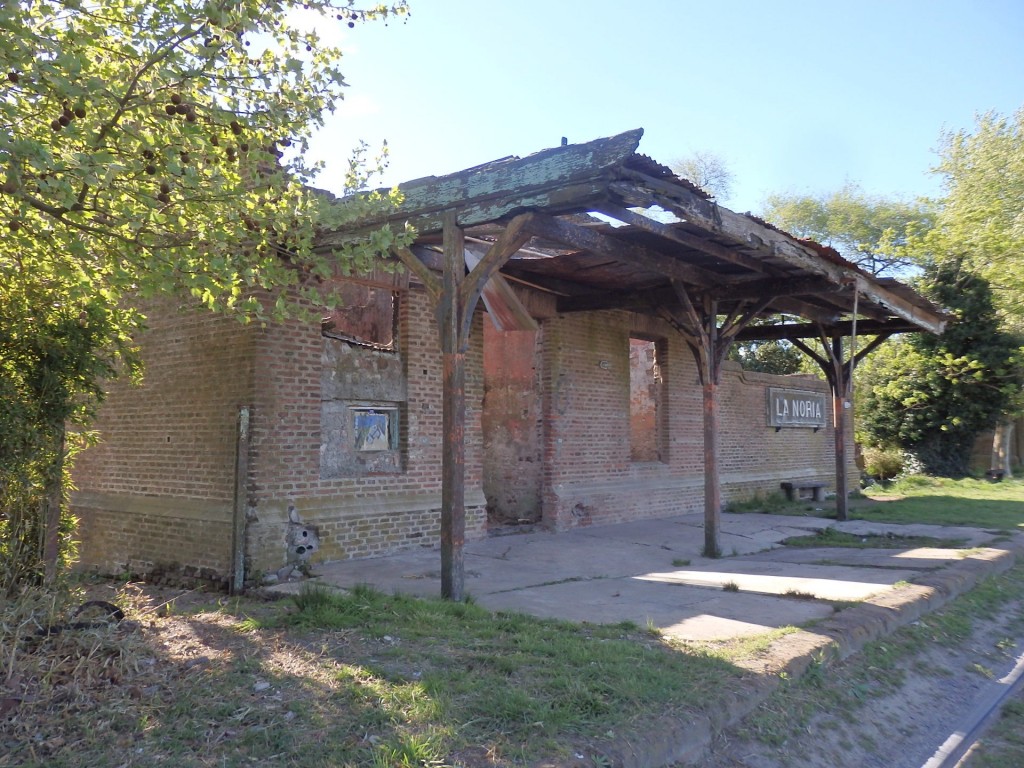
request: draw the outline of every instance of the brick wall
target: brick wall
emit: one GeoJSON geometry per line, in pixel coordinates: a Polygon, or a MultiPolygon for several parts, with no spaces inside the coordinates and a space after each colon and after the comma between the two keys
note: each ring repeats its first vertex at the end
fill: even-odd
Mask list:
{"type": "MultiPolygon", "coordinates": [[[[305,523],[319,528],[322,560],[379,555],[409,547],[437,545],[439,538],[442,392],[438,336],[427,297],[415,291],[404,293],[399,305],[397,358],[405,381],[400,418],[400,465],[378,473],[361,468],[357,476],[343,476],[336,463],[327,470],[321,456],[325,366],[337,364],[331,349],[341,342],[323,337],[317,324],[297,320],[258,327],[202,312],[180,313],[167,305],[151,308],[149,328],[140,345],[147,368],[144,386],[137,388],[114,382],[97,426],[105,436],[102,444],[80,456],[75,475],[80,489],[73,503],[82,520],[82,562],[106,572],[148,572],[173,562],[226,574],[230,567],[238,405],[252,406],[246,529],[247,573],[272,572],[284,565],[288,506],[294,506],[305,523]]],[[[484,536],[486,519],[481,475],[482,331],[478,315],[467,360],[466,479],[466,538],[484,536]]],[[[381,368],[393,379],[393,360],[383,364],[380,351],[353,346],[350,353],[369,361],[366,376],[381,368]]]]}
{"type": "MultiPolygon", "coordinates": [[[[324,561],[385,554],[408,548],[438,545],[441,489],[442,405],[441,356],[433,313],[426,294],[408,290],[399,299],[397,351],[390,362],[379,351],[352,346],[347,355],[366,361],[361,374],[366,380],[361,401],[379,389],[389,403],[400,397],[400,434],[397,467],[391,462],[374,472],[363,466],[349,473],[322,459],[320,447],[331,448],[322,433],[323,398],[329,396],[321,379],[326,366],[336,366],[337,355],[329,349],[338,341],[323,338],[318,327],[297,321],[269,326],[260,332],[257,348],[248,533],[249,571],[276,571],[283,563],[287,508],[294,505],[305,523],[318,527],[322,544],[317,558],[324,561]],[[401,364],[405,390],[396,396],[394,385],[382,385],[393,378],[393,359],[401,364]]],[[[485,531],[485,503],[482,487],[480,408],[482,400],[482,329],[478,315],[466,364],[466,538],[481,537],[485,531]]]]}
{"type": "MultiPolygon", "coordinates": [[[[559,529],[700,511],[703,507],[703,421],[702,392],[692,354],[677,332],[651,317],[621,313],[582,313],[554,318],[544,323],[543,369],[544,455],[543,518],[547,525],[559,529]],[[659,340],[664,359],[660,361],[665,431],[660,461],[631,461],[629,413],[630,391],[629,336],[659,340]]],[[[782,479],[815,479],[834,487],[834,446],[831,426],[816,433],[809,429],[776,429],[766,426],[766,386],[787,386],[829,393],[825,382],[810,378],[792,379],[744,372],[736,365],[726,364],[719,390],[720,418],[720,472],[724,504],[757,493],[778,492],[782,479]]],[[[848,451],[852,476],[856,478],[851,434],[848,451]]]]}
{"type": "MultiPolygon", "coordinates": [[[[229,572],[238,406],[252,406],[246,525],[247,573],[277,571],[284,563],[289,506],[320,533],[319,561],[370,556],[438,543],[442,442],[441,356],[433,313],[426,295],[414,289],[400,294],[395,354],[352,345],[345,353],[344,371],[361,372],[343,387],[323,384],[339,363],[338,340],[324,338],[317,324],[297,321],[245,327],[233,320],[204,313],[154,311],[142,346],[148,373],[141,389],[115,383],[99,420],[105,442],[78,459],[75,507],[82,517],[83,560],[106,571],[144,570],[174,561],[223,574],[229,572]],[[331,448],[324,417],[351,401],[373,401],[378,395],[396,406],[400,427],[396,455],[381,463],[324,460],[331,448]],[[340,406],[325,410],[328,399],[340,406]]],[[[524,451],[535,458],[536,472],[528,490],[536,489],[543,521],[555,529],[677,514],[703,509],[703,431],[701,391],[691,353],[676,331],[649,317],[619,312],[544,316],[531,372],[523,361],[516,382],[517,402],[524,400],[524,384],[533,376],[539,392],[524,410],[504,404],[506,415],[520,414],[524,451]],[[631,459],[629,336],[656,341],[658,361],[657,460],[631,459]]],[[[723,501],[778,490],[780,480],[803,478],[834,482],[832,429],[772,429],[765,422],[765,387],[785,385],[779,378],[743,372],[735,366],[724,371],[720,389],[723,501]]],[[[484,331],[478,313],[466,361],[466,539],[485,536],[484,451],[484,331]]],[[[824,383],[801,378],[795,388],[828,391],[824,383]]],[[[492,444],[488,472],[502,451],[492,444]]],[[[501,442],[503,432],[491,430],[489,439],[501,442]]]]}
{"type": "Polygon", "coordinates": [[[80,520],[82,562],[103,571],[144,573],[174,563],[226,572],[230,560],[237,412],[250,396],[254,329],[217,314],[179,311],[171,303],[148,306],[148,330],[141,339],[141,351],[146,367],[144,383],[138,387],[122,380],[111,383],[96,426],[102,437],[101,443],[79,455],[73,473],[78,489],[71,503],[80,520]]]}

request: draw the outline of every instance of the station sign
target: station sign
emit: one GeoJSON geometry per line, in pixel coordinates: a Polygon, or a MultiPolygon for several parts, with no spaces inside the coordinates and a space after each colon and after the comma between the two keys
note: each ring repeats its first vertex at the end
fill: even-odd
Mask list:
{"type": "Polygon", "coordinates": [[[821,392],[769,387],[767,391],[767,425],[779,429],[786,427],[803,427],[812,428],[816,430],[827,426],[826,394],[821,392]]]}

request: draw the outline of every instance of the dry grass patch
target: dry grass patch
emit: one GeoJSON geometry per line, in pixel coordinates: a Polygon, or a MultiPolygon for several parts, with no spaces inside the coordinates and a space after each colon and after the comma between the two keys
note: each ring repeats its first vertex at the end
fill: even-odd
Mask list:
{"type": "Polygon", "coordinates": [[[130,588],[111,598],[123,606],[127,619],[115,625],[37,635],[39,628],[64,621],[78,594],[47,604],[35,598],[3,606],[3,675],[0,680],[0,766],[253,766],[461,766],[530,765],[541,759],[580,759],[577,765],[601,765],[603,745],[620,734],[636,733],[651,717],[688,714],[713,705],[718,695],[743,684],[745,673],[723,656],[701,649],[674,649],[635,625],[581,626],[511,614],[493,614],[471,604],[388,596],[362,589],[346,596],[307,591],[298,600],[275,603],[192,596],[193,607],[160,608],[161,599],[130,588]]]}

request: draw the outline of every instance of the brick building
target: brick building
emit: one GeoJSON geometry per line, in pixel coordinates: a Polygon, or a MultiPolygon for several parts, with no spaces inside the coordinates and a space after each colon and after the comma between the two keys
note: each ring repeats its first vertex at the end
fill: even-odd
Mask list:
{"type": "MultiPolygon", "coordinates": [[[[320,531],[321,560],[372,556],[438,542],[441,450],[441,376],[436,324],[423,290],[396,290],[397,334],[393,352],[327,335],[317,325],[293,322],[260,328],[201,311],[152,310],[141,346],[147,372],[143,386],[113,385],[98,424],[104,441],[77,460],[74,505],[82,520],[82,561],[108,572],[148,572],[174,563],[208,569],[222,576],[230,572],[239,405],[251,406],[251,442],[245,503],[247,574],[274,572],[282,566],[289,505],[320,531]],[[367,410],[393,418],[394,448],[356,452],[348,427],[367,410]],[[388,464],[368,468],[357,463],[361,457],[388,464]]],[[[627,312],[593,312],[561,316],[551,311],[536,331],[496,331],[483,311],[476,319],[469,356],[466,473],[467,536],[485,536],[489,504],[492,526],[539,522],[556,529],[699,511],[703,502],[701,400],[694,360],[680,337],[666,324],[627,312]],[[631,399],[653,388],[654,419],[631,421],[631,399]],[[654,350],[658,359],[639,365],[637,345],[654,350]],[[645,440],[655,450],[633,455],[645,440]]],[[[728,367],[723,380],[723,484],[726,500],[778,489],[781,478],[829,480],[834,468],[831,428],[774,430],[766,422],[766,387],[779,385],[828,394],[825,382],[806,378],[794,381],[739,370],[728,367]]]]}
{"type": "MultiPolygon", "coordinates": [[[[410,271],[338,282],[344,305],[320,324],[296,321],[258,326],[168,304],[148,308],[149,329],[141,340],[147,379],[139,388],[113,385],[98,422],[104,441],[78,458],[73,506],[81,518],[82,562],[103,571],[144,573],[173,567],[217,582],[278,572],[288,561],[289,508],[319,532],[319,560],[367,557],[444,542],[445,472],[452,455],[442,419],[447,396],[441,292],[434,281],[440,267],[437,231],[421,218],[417,247],[400,255],[410,271]]],[[[708,402],[714,405],[716,479],[722,502],[779,489],[780,480],[835,482],[837,449],[841,464],[854,473],[849,425],[842,440],[835,440],[830,385],[823,380],[755,375],[714,358],[705,370],[696,330],[664,307],[650,264],[643,227],[615,228],[588,218],[584,225],[530,221],[545,231],[509,236],[490,225],[525,207],[571,217],[591,208],[593,199],[540,203],[533,183],[529,207],[501,198],[505,207],[473,221],[463,200],[467,237],[509,253],[479,279],[486,307],[468,304],[464,356],[464,466],[460,465],[466,538],[486,536],[489,528],[537,523],[558,530],[708,509],[708,402]],[[781,423],[771,417],[773,390],[809,406],[801,418],[781,423]],[[601,254],[609,247],[623,250],[613,261],[630,269],[610,273],[601,254]]],[[[760,266],[778,301],[756,301],[750,316],[800,308],[811,315],[822,286],[802,273],[784,274],[783,248],[766,241],[797,242],[758,223],[755,235],[744,235],[743,248],[774,255],[760,266]]],[[[635,142],[614,161],[623,173],[611,176],[587,144],[585,171],[608,185],[637,172],[671,173],[634,153],[635,142]]],[[[713,265],[678,255],[678,273],[707,282],[713,265]]],[[[859,306],[868,327],[884,315],[866,299],[882,296],[883,286],[868,285],[859,306]]],[[[745,317],[742,300],[711,312],[712,337],[722,316],[745,317]]],[[[820,271],[836,281],[856,270],[829,256],[820,271]]],[[[689,242],[697,237],[691,222],[658,231],[689,242]]],[[[912,301],[888,329],[909,329],[905,315],[931,311],[912,301]]],[[[720,221],[707,248],[722,257],[727,227],[720,221]]],[[[754,256],[737,249],[724,281],[742,264],[754,269],[754,256]]],[[[564,147],[531,157],[564,161],[578,148],[564,147]]],[[[831,327],[819,316],[814,333],[843,329],[836,306],[831,327]]],[[[691,185],[673,177],[679,194],[698,195],[691,185]]],[[[444,197],[445,180],[429,180],[435,198],[444,197]]],[[[885,290],[884,299],[907,303],[907,295],[885,290]]],[[[724,324],[722,334],[741,330],[724,324]]]]}

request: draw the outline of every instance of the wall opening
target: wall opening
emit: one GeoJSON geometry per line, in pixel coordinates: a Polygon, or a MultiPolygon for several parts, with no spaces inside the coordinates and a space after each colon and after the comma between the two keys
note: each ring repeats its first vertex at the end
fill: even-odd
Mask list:
{"type": "Polygon", "coordinates": [[[386,351],[394,351],[396,346],[397,308],[396,293],[388,288],[351,282],[340,282],[334,287],[339,301],[339,305],[321,320],[321,329],[324,336],[339,339],[350,343],[386,351]]]}
{"type": "Polygon", "coordinates": [[[662,363],[665,353],[664,342],[631,336],[629,342],[630,395],[629,404],[630,459],[634,462],[654,462],[665,461],[663,417],[665,413],[662,363]]]}

